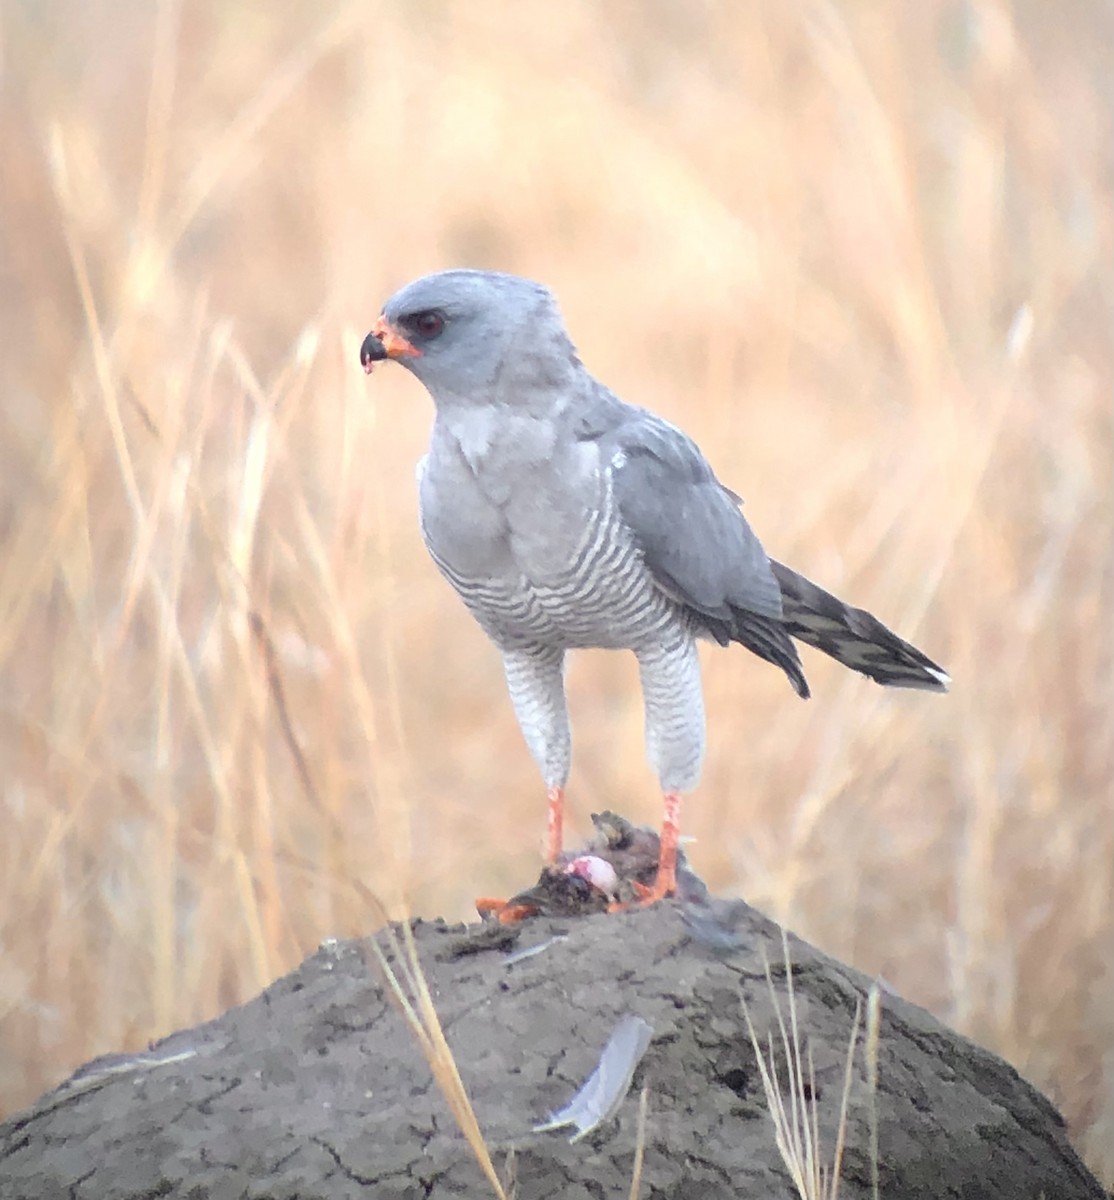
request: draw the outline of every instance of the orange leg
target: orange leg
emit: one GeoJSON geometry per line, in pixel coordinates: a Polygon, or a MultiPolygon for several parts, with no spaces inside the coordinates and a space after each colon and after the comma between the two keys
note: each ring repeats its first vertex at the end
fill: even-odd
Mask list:
{"type": "Polygon", "coordinates": [[[547,828],[547,863],[556,864],[560,859],[563,848],[563,823],[564,791],[562,787],[554,786],[547,790],[548,805],[547,828]]]}
{"type": "Polygon", "coordinates": [[[501,899],[482,897],[476,899],[474,903],[478,914],[484,919],[495,919],[501,924],[515,924],[522,921],[535,914],[539,909],[529,904],[513,904],[501,899]]]}
{"type": "Polygon", "coordinates": [[[661,829],[658,872],[653,886],[642,898],[641,903],[650,904],[673,895],[676,890],[676,874],[677,852],[679,840],[681,797],[677,792],[667,792],[664,796],[664,815],[661,829]]]}
{"type": "MultiPolygon", "coordinates": [[[[547,789],[548,807],[547,832],[547,864],[556,865],[561,859],[563,847],[563,823],[564,789],[556,786],[547,789]]],[[[506,901],[484,897],[475,901],[477,910],[483,919],[496,918],[500,923],[513,924],[535,913],[537,909],[528,904],[510,904],[506,901]]]]}

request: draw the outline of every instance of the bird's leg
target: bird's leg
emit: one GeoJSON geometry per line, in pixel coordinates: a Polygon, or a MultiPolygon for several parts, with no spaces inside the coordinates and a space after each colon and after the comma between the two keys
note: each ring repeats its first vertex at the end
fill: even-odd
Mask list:
{"type": "Polygon", "coordinates": [[[548,803],[547,841],[547,862],[557,863],[563,848],[564,786],[567,780],[571,758],[571,739],[565,698],[563,673],[564,651],[541,643],[503,650],[503,663],[510,697],[525,740],[546,784],[548,803]]]}
{"type": "Polygon", "coordinates": [[[676,873],[680,826],[681,793],[667,791],[664,795],[664,811],[660,837],[658,871],[654,884],[640,898],[641,904],[651,904],[674,895],[676,888],[676,873]]]}
{"type": "Polygon", "coordinates": [[[547,848],[546,861],[552,865],[559,862],[563,849],[563,828],[564,788],[559,786],[552,786],[547,789],[548,806],[547,813],[547,848]]]}
{"type": "Polygon", "coordinates": [[[705,738],[704,715],[699,663],[695,640],[687,635],[637,651],[644,698],[648,760],[659,777],[664,799],[664,811],[659,842],[659,865],[655,882],[641,897],[642,903],[653,903],[675,893],[682,793],[695,786],[699,777],[705,738]]]}

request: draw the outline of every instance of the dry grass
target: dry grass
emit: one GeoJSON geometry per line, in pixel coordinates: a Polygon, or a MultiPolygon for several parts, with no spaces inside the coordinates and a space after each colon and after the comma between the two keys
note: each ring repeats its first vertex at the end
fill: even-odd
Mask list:
{"type": "Polygon", "coordinates": [[[409,922],[403,922],[400,927],[388,926],[385,935],[391,958],[376,939],[371,942],[373,956],[395,1002],[427,1061],[434,1079],[497,1200],[507,1200],[514,1195],[513,1183],[508,1190],[499,1177],[439,1018],[420,960],[409,922]]]}
{"type": "MultiPolygon", "coordinates": [[[[885,693],[809,654],[814,701],[797,703],[777,673],[740,652],[706,657],[711,749],[705,781],[685,816],[698,869],[1004,1054],[1060,1104],[1090,1165],[1114,1182],[1111,745],[1111,18],[1100,0],[1041,7],[976,0],[918,4],[464,5],[284,6],[282,19],[248,5],[10,4],[0,11],[0,529],[0,755],[0,1108],[16,1107],[90,1055],[141,1043],[250,995],[326,936],[364,932],[372,921],[352,881],[368,884],[393,910],[465,916],[471,895],[515,886],[535,870],[545,802],[512,718],[495,655],[423,556],[411,474],[431,421],[429,401],[401,371],[358,372],[356,345],[386,294],[423,270],[453,264],[500,266],[551,282],[588,363],[622,393],[679,420],[705,445],[773,553],[876,612],[945,664],[957,682],[950,698],[885,693]]],[[[577,662],[570,681],[579,741],[571,795],[573,825],[601,806],[656,820],[632,663],[600,654],[577,662]]]]}
{"type": "MultiPolygon", "coordinates": [[[[835,1122],[834,1146],[826,1148],[821,1136],[820,1104],[811,1045],[799,1022],[788,937],[782,933],[786,986],[786,1006],[784,1012],[767,962],[765,971],[767,988],[773,1004],[777,1030],[769,1028],[764,1044],[756,1033],[745,998],[740,997],[779,1151],[800,1200],[838,1200],[849,1107],[855,1074],[854,1063],[862,1025],[862,1002],[857,1000],[849,1038],[835,1122]]],[[[867,1037],[866,1071],[869,1081],[868,1101],[872,1115],[876,1115],[877,1069],[877,1023],[875,1019],[873,1044],[867,1037]]],[[[879,1195],[876,1123],[871,1121],[870,1159],[875,1200],[879,1195]]],[[[868,994],[868,1010],[878,1015],[880,991],[875,983],[868,994]]]]}

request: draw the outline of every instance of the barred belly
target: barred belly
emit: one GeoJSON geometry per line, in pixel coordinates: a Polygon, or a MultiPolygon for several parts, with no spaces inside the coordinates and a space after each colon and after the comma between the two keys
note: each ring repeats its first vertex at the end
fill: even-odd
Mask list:
{"type": "Polygon", "coordinates": [[[655,586],[638,548],[609,503],[591,513],[578,544],[572,547],[565,563],[548,563],[544,573],[528,562],[511,557],[504,572],[484,578],[467,578],[429,547],[434,561],[487,633],[501,648],[508,649],[539,643],[561,649],[590,648],[635,649],[675,638],[689,624],[679,607],[655,586]]]}

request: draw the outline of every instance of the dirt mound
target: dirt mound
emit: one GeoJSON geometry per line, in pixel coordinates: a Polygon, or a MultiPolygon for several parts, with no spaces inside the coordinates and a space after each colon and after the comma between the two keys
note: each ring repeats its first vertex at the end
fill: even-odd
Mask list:
{"type": "MultiPolygon", "coordinates": [[[[780,928],[740,903],[707,908],[670,902],[652,908],[576,918],[537,917],[509,931],[416,922],[413,932],[447,1036],[497,1168],[513,1175],[519,1199],[627,1197],[637,1139],[640,1089],[649,1091],[641,1196],[698,1198],[796,1195],[779,1152],[741,1002],[744,997],[759,1037],[779,1036],[774,996],[787,1017],[787,979],[780,928]],[[533,1126],[567,1103],[593,1069],[612,1030],[626,1013],[648,1021],[654,1034],[616,1115],[572,1145],[566,1131],[532,1132],[533,1126]],[[772,963],[773,996],[767,983],[764,961],[772,963]]],[[[364,943],[330,943],[256,999],[208,1024],[175,1034],[145,1054],[99,1059],[0,1128],[0,1197],[136,1200],[151,1197],[480,1197],[492,1194],[364,943]]],[[[876,1102],[879,1183],[885,1197],[1104,1197],[1069,1145],[1058,1112],[1007,1064],[948,1030],[919,1008],[886,994],[882,1002],[876,1102]]],[[[871,981],[795,939],[790,940],[797,1027],[813,1058],[821,1146],[830,1162],[855,1008],[871,981]]],[[[870,1095],[862,1046],[855,1053],[840,1196],[871,1195],[870,1095]]]]}

